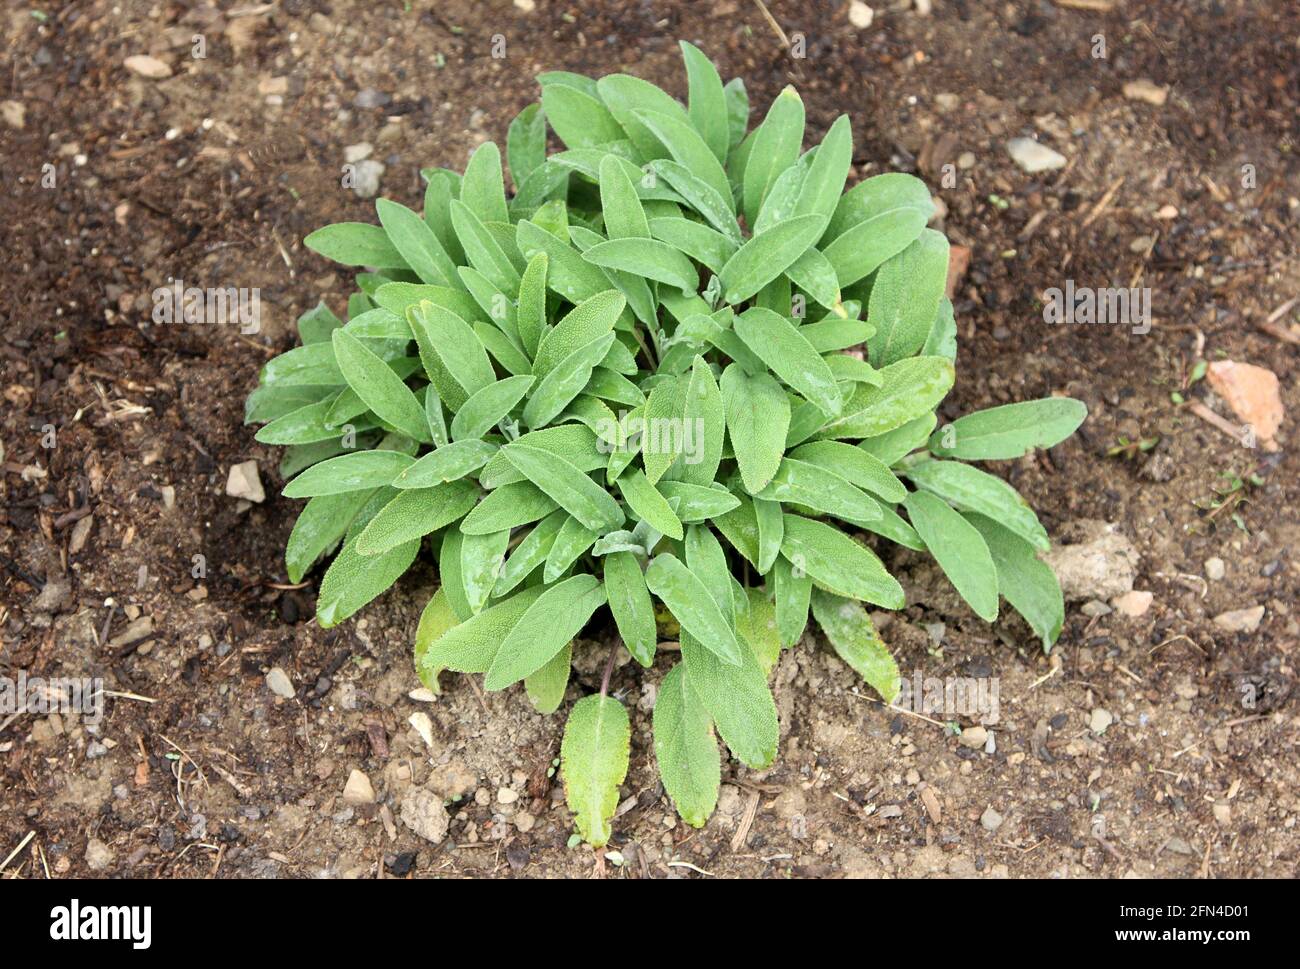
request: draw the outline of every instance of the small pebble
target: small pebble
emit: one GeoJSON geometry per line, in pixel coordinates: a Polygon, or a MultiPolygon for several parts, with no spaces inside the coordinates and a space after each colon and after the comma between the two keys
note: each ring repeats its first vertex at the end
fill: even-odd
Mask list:
{"type": "Polygon", "coordinates": [[[1114,722],[1114,717],[1110,712],[1102,708],[1096,708],[1092,710],[1089,721],[1089,727],[1092,732],[1100,737],[1114,722]]]}

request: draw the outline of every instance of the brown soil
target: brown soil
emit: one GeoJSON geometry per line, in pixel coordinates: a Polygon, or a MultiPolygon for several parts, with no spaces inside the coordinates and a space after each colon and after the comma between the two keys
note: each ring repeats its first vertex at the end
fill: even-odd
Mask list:
{"type": "MultiPolygon", "coordinates": [[[[242,17],[178,3],[5,3],[0,100],[20,103],[0,120],[6,262],[0,274],[3,473],[0,478],[0,672],[105,676],[116,696],[96,734],[75,718],[0,717],[0,858],[35,832],[4,876],[86,875],[88,842],[99,873],[132,876],[588,875],[592,853],[567,847],[571,821],[549,772],[562,720],[535,715],[518,690],[492,695],[457,675],[433,703],[417,701],[408,644],[435,575],[422,564],[356,622],[325,632],[311,622],[314,583],[286,589],[281,552],[298,503],[278,498],[277,456],[242,425],[242,402],[266,358],[293,345],[293,319],[322,298],[341,313],[351,278],[301,247],[306,232],[342,218],[373,220],[372,205],[339,186],[344,146],[368,140],[387,167],[381,192],[418,206],[420,166],[457,166],[534,97],[538,70],[631,71],[684,95],[676,38],[696,40],[728,76],[744,76],[757,113],[789,82],[799,86],[816,136],[846,110],[858,133],[857,176],[895,168],[922,173],[948,208],[944,229],[973,254],[955,301],[962,332],[958,386],[944,414],[1062,391],[1087,401],[1092,417],[1077,436],[1048,454],[998,468],[1029,498],[1054,536],[1085,518],[1116,523],[1142,554],[1136,586],[1156,595],[1144,617],[1090,616],[1071,603],[1058,649],[1046,657],[1017,617],[988,628],[965,610],[934,570],[902,554],[892,559],[913,604],[883,628],[903,670],[999,677],[1001,705],[994,753],[966,749],[944,727],[887,712],[815,636],[784,657],[775,678],[783,732],[778,766],[760,775],[728,762],[720,810],[701,832],[676,822],[653,769],[648,712],[664,661],[646,676],[623,666],[613,680],[633,711],[633,756],[606,875],[624,877],[915,875],[1295,877],[1300,856],[1295,689],[1300,488],[1294,446],[1297,309],[1264,321],[1300,290],[1298,148],[1300,7],[1286,1],[1121,2],[1108,14],[1041,1],[936,0],[931,17],[881,2],[870,30],[852,28],[844,4],[769,2],[784,31],[806,35],[807,58],[791,59],[755,3],[550,2],[527,14],[507,3],[284,0],[242,17]],[[1264,365],[1279,375],[1289,413],[1275,454],[1245,448],[1170,399],[1174,390],[1223,410],[1202,383],[1184,387],[1195,360],[1224,358],[1264,365]],[[1070,278],[1091,286],[1152,286],[1152,333],[1043,324],[1037,294],[1070,278]],[[150,324],[151,292],[172,277],[200,286],[261,287],[263,332],[150,324]],[[408,785],[426,783],[458,801],[447,840],[433,846],[392,818],[408,785]],[[1024,175],[1002,147],[1019,134],[1037,135],[1070,158],[1060,172],[1024,175]],[[253,507],[224,495],[228,468],[257,459],[269,497],[253,507]],[[1241,504],[1211,516],[1202,508],[1224,472],[1261,474],[1241,504]],[[384,807],[343,805],[342,789],[353,768],[368,774],[384,807]],[[1257,633],[1226,633],[1211,617],[1258,604],[1267,610],[1257,633]],[[123,68],[124,57],[148,52],[173,64],[173,77],[148,81],[123,68]],[[1163,107],[1123,97],[1122,84],[1142,77],[1170,89],[1163,107]],[[1160,439],[1132,461],[1106,455],[1119,437],[1160,439]],[[273,665],[289,672],[298,697],[278,700],[264,680],[273,665]],[[420,710],[432,717],[432,751],[407,721],[420,710]],[[133,644],[117,638],[140,616],[153,628],[133,644]],[[1088,729],[1095,708],[1115,717],[1103,734],[1088,729]],[[1225,578],[1206,582],[1203,562],[1218,555],[1225,578]],[[355,104],[368,88],[387,96],[380,108],[355,104]],[[979,821],[990,806],[1005,820],[993,831],[979,821]],[[189,56],[197,33],[209,56],[189,56]]],[[[604,650],[591,643],[569,699],[593,688],[604,650]]]]}

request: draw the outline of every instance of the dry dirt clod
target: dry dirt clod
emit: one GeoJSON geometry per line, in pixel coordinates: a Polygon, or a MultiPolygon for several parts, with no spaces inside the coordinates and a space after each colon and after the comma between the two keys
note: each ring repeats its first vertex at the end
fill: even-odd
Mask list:
{"type": "Polygon", "coordinates": [[[265,499],[265,494],[261,481],[257,462],[253,460],[230,466],[226,487],[226,494],[231,497],[247,500],[256,503],[262,503],[265,499]]]}
{"type": "Polygon", "coordinates": [[[1096,708],[1091,711],[1089,722],[1089,729],[1095,734],[1099,736],[1103,734],[1114,722],[1114,716],[1107,710],[1103,708],[1096,708]]]}
{"type": "Polygon", "coordinates": [[[22,130],[25,126],[25,107],[22,102],[11,100],[0,102],[0,116],[6,124],[13,128],[22,130]]]}
{"type": "Polygon", "coordinates": [[[1066,165],[1067,159],[1062,154],[1034,139],[1025,137],[1018,137],[1007,142],[1006,149],[1014,162],[1024,171],[1031,174],[1060,169],[1066,165]]]}
{"type": "Polygon", "coordinates": [[[1237,416],[1252,428],[1257,439],[1267,444],[1271,443],[1284,417],[1284,408],[1280,395],[1278,378],[1270,369],[1223,359],[1212,363],[1208,366],[1207,379],[1212,389],[1221,396],[1237,416]]]}
{"type": "Polygon", "coordinates": [[[171,77],[173,72],[170,66],[165,62],[149,55],[133,55],[126,58],[123,63],[126,68],[136,74],[147,79],[158,80],[171,77]]]}
{"type": "Polygon", "coordinates": [[[343,793],[343,800],[346,805],[357,806],[375,803],[375,792],[371,783],[366,774],[359,770],[353,769],[348,778],[343,793]]]}
{"type": "Polygon", "coordinates": [[[1213,622],[1219,628],[1229,632],[1240,632],[1253,633],[1258,629],[1265,614],[1265,608],[1262,604],[1257,606],[1224,612],[1214,617],[1213,622]]]}
{"type": "Polygon", "coordinates": [[[874,20],[874,9],[860,0],[850,0],[848,15],[849,22],[856,28],[862,30],[870,28],[874,20]]]}
{"type": "Polygon", "coordinates": [[[281,667],[275,667],[266,675],[266,683],[271,692],[277,696],[287,699],[295,697],[295,690],[289,677],[281,667]]]}
{"type": "Polygon", "coordinates": [[[441,843],[447,835],[449,824],[449,817],[440,797],[426,788],[415,788],[406,794],[401,803],[400,816],[402,823],[420,837],[433,843],[441,843]]]}
{"type": "Polygon", "coordinates": [[[989,832],[995,832],[1000,828],[1004,821],[1003,816],[995,809],[990,804],[982,814],[980,820],[981,825],[989,832]]]}
{"type": "Polygon", "coordinates": [[[86,866],[93,871],[102,871],[110,867],[114,860],[114,851],[102,840],[92,838],[88,843],[85,854],[86,866]]]}
{"type": "Polygon", "coordinates": [[[1224,561],[1220,558],[1216,556],[1206,560],[1204,564],[1205,576],[1210,581],[1220,581],[1225,577],[1226,571],[1226,567],[1224,561]]]}
{"type": "Polygon", "coordinates": [[[959,736],[959,741],[962,745],[972,749],[982,749],[986,744],[988,737],[988,732],[986,728],[980,725],[964,728],[959,736]]]}
{"type": "Polygon", "coordinates": [[[1124,97],[1130,100],[1142,101],[1157,106],[1164,106],[1168,96],[1168,88],[1154,83],[1146,78],[1125,83],[1123,87],[1124,97]]]}
{"type": "Polygon", "coordinates": [[[1112,600],[1112,605],[1116,611],[1125,616],[1132,618],[1139,618],[1147,613],[1153,601],[1153,593],[1147,591],[1133,590],[1112,600]]]}
{"type": "Polygon", "coordinates": [[[1079,521],[1072,524],[1070,530],[1080,538],[1075,544],[1056,545],[1042,557],[1056,574],[1067,601],[1114,598],[1128,593],[1132,588],[1140,556],[1132,542],[1117,530],[1115,525],[1098,521],[1079,521]]]}

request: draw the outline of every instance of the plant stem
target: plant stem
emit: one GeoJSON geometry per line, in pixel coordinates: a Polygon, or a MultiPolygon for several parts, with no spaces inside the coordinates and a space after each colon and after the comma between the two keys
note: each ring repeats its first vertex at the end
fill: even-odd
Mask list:
{"type": "Polygon", "coordinates": [[[614,666],[618,648],[616,643],[611,649],[602,677],[600,693],[602,700],[607,694],[609,684],[614,666]]]}

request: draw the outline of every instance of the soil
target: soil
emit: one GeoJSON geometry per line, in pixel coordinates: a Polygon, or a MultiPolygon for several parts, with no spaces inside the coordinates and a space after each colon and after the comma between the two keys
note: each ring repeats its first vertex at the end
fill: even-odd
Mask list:
{"type": "MultiPolygon", "coordinates": [[[[1109,13],[1038,0],[935,0],[932,16],[882,1],[869,30],[850,25],[846,4],[769,2],[774,19],[807,56],[793,58],[755,2],[510,2],[302,0],[226,6],[93,0],[68,4],[3,3],[0,141],[4,157],[0,461],[0,673],[104,677],[112,695],[103,720],[0,715],[0,858],[32,835],[3,877],[577,876],[636,877],[1042,876],[1295,877],[1300,863],[1296,681],[1300,480],[1294,443],[1299,288],[1300,7],[1286,1],[1117,2],[1109,13]],[[954,297],[961,333],[958,384],[942,415],[1060,392],[1085,400],[1092,414],[1078,435],[1047,453],[997,467],[1031,502],[1054,537],[1107,521],[1140,553],[1135,587],[1155,595],[1140,617],[1074,601],[1050,656],[1013,614],[988,627],[966,610],[934,569],[903,553],[889,557],[912,605],[881,626],[905,673],[997,677],[1001,710],[985,749],[966,747],[944,723],[887,711],[815,635],[784,656],[774,676],[783,733],[776,767],[758,774],[728,760],[719,812],[698,832],[677,821],[653,769],[649,708],[668,659],[645,673],[623,665],[611,684],[633,711],[632,761],[607,861],[567,844],[573,827],[551,770],[563,720],[535,714],[518,690],[486,695],[469,677],[445,675],[441,696],[420,699],[409,644],[436,575],[422,563],[355,622],[324,632],[311,621],[318,569],[301,588],[288,586],[280,553],[299,503],[279,498],[278,450],[257,445],[241,411],[262,362],[294,344],[293,320],[322,299],[342,313],[351,276],[302,248],[301,237],[329,221],[374,219],[372,204],[340,185],[345,146],[368,141],[386,166],[381,193],[418,207],[421,165],[458,166],[534,97],[537,71],[632,72],[685,95],[676,39],[691,39],[747,86],[757,115],[788,82],[803,93],[812,137],[847,111],[858,134],[854,178],[894,169],[922,174],[947,208],[940,225],[971,257],[954,297]],[[1248,361],[1277,373],[1288,413],[1275,452],[1246,448],[1173,399],[1175,392],[1236,420],[1191,372],[1198,359],[1248,361]],[[1145,336],[1117,327],[1044,324],[1039,294],[1068,280],[1097,287],[1151,286],[1155,326],[1145,336]],[[151,292],[174,278],[196,286],[261,287],[262,329],[152,324],[151,292]],[[401,820],[404,795],[424,784],[452,802],[446,840],[424,841],[401,820]],[[1068,157],[1063,170],[1028,175],[1003,147],[1017,135],[1035,136],[1068,157]],[[255,459],[268,497],[257,505],[225,495],[229,467],[255,459]],[[1259,604],[1265,615],[1256,632],[1226,632],[1212,617],[1259,604]],[[1209,506],[1224,473],[1258,475],[1217,511],[1209,506]],[[122,64],[144,53],[170,64],[172,77],[148,80],[122,64]],[[1123,84],[1144,78],[1169,91],[1162,106],[1124,96],[1123,84]],[[344,802],[351,772],[367,774],[379,803],[344,802]],[[265,677],[280,667],[296,695],[277,697],[265,677]],[[1157,444],[1112,456],[1120,438],[1157,444]],[[430,717],[431,747],[409,721],[430,717]],[[1222,579],[1205,577],[1212,557],[1226,564],[1222,579]]],[[[596,688],[607,647],[591,628],[568,701],[596,688]]]]}

